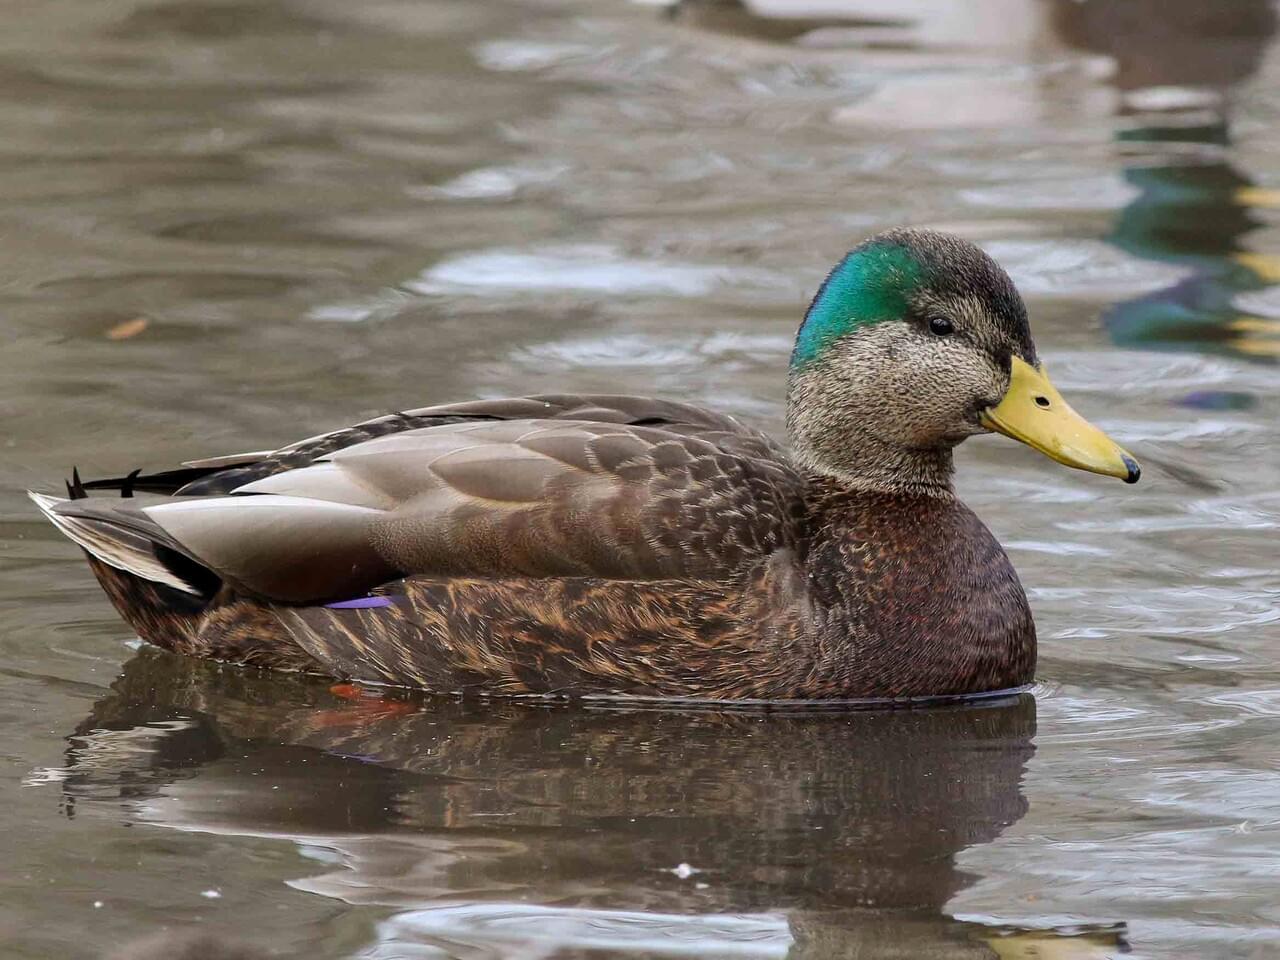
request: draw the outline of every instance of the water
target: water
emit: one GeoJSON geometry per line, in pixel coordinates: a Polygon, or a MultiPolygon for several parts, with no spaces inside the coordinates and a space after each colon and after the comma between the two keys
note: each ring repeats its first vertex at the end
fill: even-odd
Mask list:
{"type": "Polygon", "coordinates": [[[138,2],[16,3],[0,40],[0,384],[0,861],[0,954],[88,959],[153,931],[202,929],[308,958],[746,957],[1086,958],[1264,958],[1280,953],[1280,389],[1280,59],[1268,2],[760,1],[761,17],[730,3],[688,2],[675,14],[623,0],[138,2]],[[1031,696],[929,712],[789,715],[379,701],[137,649],[70,546],[36,518],[21,489],[54,490],[73,463],[88,475],[276,444],[388,410],[459,398],[564,389],[652,392],[704,401],[780,431],[782,372],[799,312],[827,266],[858,237],[899,222],[951,228],[982,243],[1008,266],[1028,298],[1038,344],[1063,391],[1148,466],[1138,488],[1065,470],[998,437],[964,446],[962,492],[1008,546],[1032,599],[1042,636],[1040,682],[1031,696]]]}

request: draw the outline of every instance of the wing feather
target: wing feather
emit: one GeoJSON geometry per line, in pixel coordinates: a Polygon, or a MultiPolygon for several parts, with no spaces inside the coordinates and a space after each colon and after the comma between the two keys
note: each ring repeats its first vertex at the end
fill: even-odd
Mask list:
{"type": "Polygon", "coordinates": [[[227,457],[228,469],[216,471],[217,458],[196,463],[212,469],[160,506],[144,508],[147,515],[190,555],[244,589],[281,601],[307,603],[357,595],[385,582],[409,575],[519,577],[589,576],[620,580],[725,579],[799,540],[805,482],[772,440],[732,419],[696,407],[648,398],[550,395],[420,408],[302,441],[254,460],[227,457]]]}

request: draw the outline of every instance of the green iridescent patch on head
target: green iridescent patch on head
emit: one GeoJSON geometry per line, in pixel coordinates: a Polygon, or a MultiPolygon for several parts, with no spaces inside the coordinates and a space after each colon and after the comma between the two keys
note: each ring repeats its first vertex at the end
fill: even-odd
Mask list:
{"type": "Polygon", "coordinates": [[[817,358],[828,344],[859,327],[902,318],[907,314],[911,296],[924,279],[924,267],[908,248],[896,242],[884,241],[870,243],[854,250],[833,270],[817,293],[798,333],[791,360],[792,367],[799,367],[817,358]]]}

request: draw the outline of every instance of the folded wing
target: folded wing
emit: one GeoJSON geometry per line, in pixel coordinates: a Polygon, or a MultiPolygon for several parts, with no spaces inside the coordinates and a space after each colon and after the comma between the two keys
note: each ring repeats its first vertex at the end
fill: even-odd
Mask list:
{"type": "MultiPolygon", "coordinates": [[[[403,575],[552,578],[586,576],[631,580],[726,578],[798,539],[803,482],[771,440],[733,421],[689,406],[635,398],[572,398],[494,401],[424,409],[399,415],[399,428],[369,437],[385,419],[294,445],[256,460],[245,458],[188,485],[223,486],[221,495],[191,496],[194,488],[157,505],[130,509],[135,536],[139,511],[163,532],[163,540],[241,589],[283,602],[315,603],[357,596],[403,575]]],[[[78,501],[66,501],[57,509],[75,512],[78,501]]],[[[100,519],[104,501],[95,500],[94,515],[100,519]]]]}

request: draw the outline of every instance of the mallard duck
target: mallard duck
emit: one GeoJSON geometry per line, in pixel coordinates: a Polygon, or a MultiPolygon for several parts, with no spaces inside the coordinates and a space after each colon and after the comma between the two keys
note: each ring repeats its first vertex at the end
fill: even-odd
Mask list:
{"type": "Polygon", "coordinates": [[[684,403],[628,396],[549,395],[455,403],[399,412],[269,451],[190,462],[175,470],[68,485],[68,499],[31,494],[49,520],[87,552],[91,567],[120,614],[144,640],[173,651],[226,661],[441,692],[758,699],[914,698],[1004,690],[1031,682],[1036,660],[1035,624],[1019,579],[999,542],[952,490],[953,448],[967,437],[995,430],[1070,466],[1135,482],[1140,470],[1134,458],[1067,406],[1038,361],[1024,305],[1008,275],[974,244],[934,231],[897,229],[866,240],[841,260],[818,290],[798,331],[788,370],[787,417],[792,451],[732,417],[684,403]]]}

